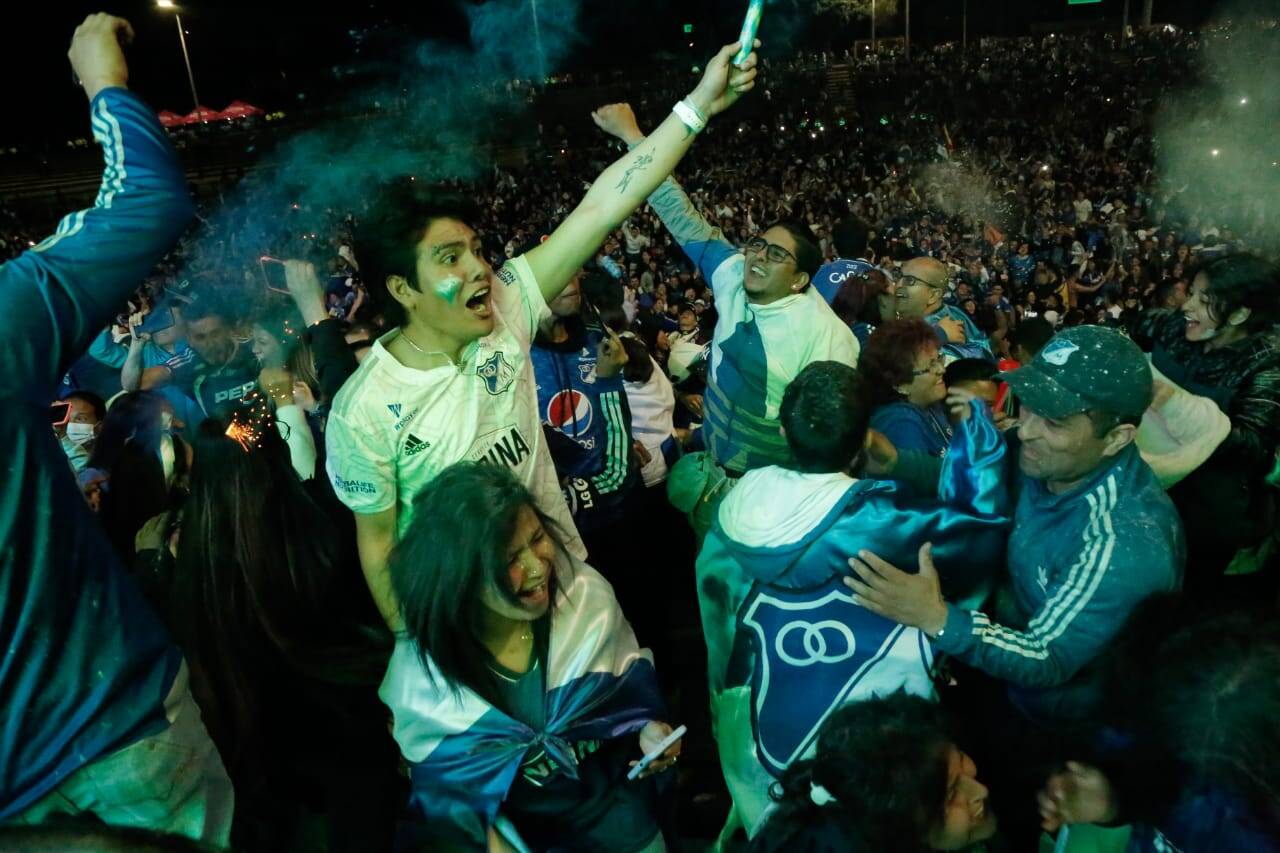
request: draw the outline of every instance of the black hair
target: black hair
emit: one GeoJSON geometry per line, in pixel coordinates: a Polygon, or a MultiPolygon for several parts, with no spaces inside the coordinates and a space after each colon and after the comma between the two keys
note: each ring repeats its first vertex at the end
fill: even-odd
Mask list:
{"type": "Polygon", "coordinates": [[[1243,325],[1245,332],[1254,333],[1268,329],[1280,322],[1280,267],[1253,254],[1242,253],[1228,256],[1209,261],[1197,272],[1204,274],[1208,280],[1207,295],[1209,314],[1216,322],[1223,323],[1239,308],[1249,308],[1251,313],[1243,325]]]}
{"type": "Polygon", "coordinates": [[[224,302],[211,289],[204,289],[192,299],[192,301],[182,307],[180,311],[183,321],[187,323],[192,323],[211,317],[216,317],[230,324],[234,318],[234,314],[224,302]]]}
{"type": "Polygon", "coordinates": [[[792,468],[801,472],[820,473],[845,471],[854,465],[863,448],[870,419],[871,407],[864,381],[852,367],[833,361],[816,361],[806,366],[784,391],[780,409],[780,421],[793,457],[792,468]]]}
{"type": "Polygon", "coordinates": [[[796,245],[795,257],[798,271],[806,273],[811,282],[821,265],[822,256],[811,229],[804,223],[794,220],[781,220],[771,224],[766,230],[773,228],[780,228],[786,231],[792,238],[796,245]]]}
{"type": "Polygon", "coordinates": [[[1280,834],[1280,730],[1275,723],[1280,714],[1280,623],[1263,610],[1206,608],[1202,601],[1158,595],[1136,609],[1107,656],[1101,687],[1107,697],[1106,720],[1133,737],[1132,750],[1119,761],[1113,778],[1128,812],[1149,821],[1165,816],[1184,795],[1207,789],[1245,806],[1266,834],[1280,834]]]}
{"type": "MultiPolygon", "coordinates": [[[[478,636],[478,623],[483,613],[482,592],[489,587],[515,605],[520,601],[510,586],[508,548],[522,508],[532,508],[561,551],[554,523],[539,511],[530,491],[505,467],[485,462],[460,462],[444,470],[421,490],[414,500],[412,520],[388,559],[389,578],[401,609],[404,626],[428,672],[438,673],[445,685],[456,692],[467,686],[495,705],[501,705],[494,676],[487,663],[491,656],[478,636]]],[[[556,575],[549,582],[550,601],[556,599],[556,575]]]]}
{"type": "Polygon", "coordinates": [[[140,391],[125,394],[116,399],[103,422],[88,465],[108,472],[112,470],[127,445],[132,445],[147,455],[157,454],[162,436],[161,417],[166,401],[160,394],[152,391],[140,391]]]}
{"type": "Polygon", "coordinates": [[[406,319],[403,308],[387,291],[387,279],[394,275],[403,277],[415,290],[422,290],[417,275],[417,248],[432,223],[441,219],[450,219],[469,225],[480,220],[478,214],[470,202],[459,195],[422,190],[404,179],[383,186],[376,192],[369,210],[360,220],[354,235],[353,250],[361,265],[361,277],[392,326],[402,325],[406,319]]]}
{"type": "Polygon", "coordinates": [[[352,537],[343,537],[333,517],[310,496],[292,467],[289,450],[263,398],[256,396],[202,422],[196,433],[189,496],[184,505],[174,571],[168,590],[169,625],[207,690],[201,707],[222,755],[238,778],[256,763],[267,745],[260,740],[264,718],[263,684],[290,671],[327,683],[376,685],[386,667],[391,639],[364,590],[352,537]]]}
{"type": "Polygon", "coordinates": [[[836,223],[832,229],[832,234],[834,245],[840,257],[849,259],[860,258],[865,254],[868,242],[869,228],[866,222],[855,216],[851,215],[836,223]]]}
{"type": "Polygon", "coordinates": [[[646,382],[651,378],[654,368],[654,364],[649,350],[641,340],[629,335],[621,338],[623,345],[628,357],[628,361],[623,367],[623,376],[625,381],[642,383],[646,382]]]}
{"type": "Polygon", "coordinates": [[[1041,317],[1024,318],[1010,333],[1009,338],[1010,348],[1021,346],[1034,358],[1055,334],[1053,325],[1041,317]]]}
{"type": "MultiPolygon", "coordinates": [[[[162,423],[162,414],[168,403],[160,394],[149,390],[124,394],[115,400],[103,422],[86,466],[107,472],[111,485],[103,496],[99,518],[118,554],[129,564],[134,559],[135,535],[146,521],[171,508],[180,496],[166,479],[161,454],[165,433],[162,423]]],[[[173,435],[173,484],[179,484],[186,473],[187,457],[182,439],[173,435]]]]}
{"type": "Polygon", "coordinates": [[[764,827],[753,850],[782,853],[795,849],[793,838],[814,825],[824,823],[847,840],[843,849],[870,850],[925,851],[929,834],[943,819],[947,799],[950,754],[955,742],[949,717],[939,704],[901,692],[851,703],[832,712],[819,731],[814,757],[793,763],[769,792],[778,807],[764,827]],[[814,784],[823,787],[834,799],[820,807],[811,798],[814,784]]]}
{"type": "Polygon", "coordinates": [[[980,381],[989,381],[994,380],[996,368],[993,364],[985,359],[975,358],[965,358],[956,360],[946,367],[944,374],[944,384],[949,388],[957,383],[980,381]]]}
{"type": "Polygon", "coordinates": [[[601,314],[622,310],[622,287],[618,280],[607,273],[602,272],[598,269],[593,269],[583,274],[579,284],[579,290],[582,294],[582,301],[589,302],[592,307],[601,314]]]}
{"type": "Polygon", "coordinates": [[[84,390],[76,390],[66,394],[62,398],[62,402],[68,402],[72,400],[78,400],[92,407],[95,417],[99,423],[105,420],[107,412],[106,404],[102,397],[90,391],[84,390]]]}

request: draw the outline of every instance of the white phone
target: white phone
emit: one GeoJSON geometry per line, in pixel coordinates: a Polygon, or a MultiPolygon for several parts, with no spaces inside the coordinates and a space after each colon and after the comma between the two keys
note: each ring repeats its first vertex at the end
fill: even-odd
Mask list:
{"type": "Polygon", "coordinates": [[[686,725],[681,725],[674,730],[651,752],[643,756],[637,764],[631,768],[627,775],[627,780],[634,780],[655,761],[659,760],[669,748],[686,734],[687,730],[686,725]]]}

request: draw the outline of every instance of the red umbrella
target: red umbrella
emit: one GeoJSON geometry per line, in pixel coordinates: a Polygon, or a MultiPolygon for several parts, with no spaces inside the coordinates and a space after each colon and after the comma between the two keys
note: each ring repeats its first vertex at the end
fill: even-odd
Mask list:
{"type": "Polygon", "coordinates": [[[186,117],[168,110],[164,110],[158,113],[158,119],[162,126],[167,127],[181,126],[188,123],[186,117]]]}
{"type": "Polygon", "coordinates": [[[236,100],[227,106],[221,113],[221,118],[239,118],[254,115],[262,115],[264,111],[257,107],[242,101],[236,100]]]}
{"type": "Polygon", "coordinates": [[[222,114],[215,110],[201,106],[197,106],[197,108],[185,116],[185,123],[199,123],[213,121],[222,118],[222,114]]]}

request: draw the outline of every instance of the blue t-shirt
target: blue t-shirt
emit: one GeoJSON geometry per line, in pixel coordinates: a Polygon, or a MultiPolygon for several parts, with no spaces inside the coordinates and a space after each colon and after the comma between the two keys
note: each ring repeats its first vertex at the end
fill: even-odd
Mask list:
{"type": "Polygon", "coordinates": [[[903,401],[880,406],[873,411],[870,423],[871,427],[884,434],[899,451],[920,451],[932,456],[943,456],[951,439],[952,431],[944,406],[940,403],[925,408],[903,401]]]}
{"type": "Polygon", "coordinates": [[[847,279],[859,276],[870,270],[875,269],[874,265],[864,260],[836,259],[830,263],[823,265],[816,273],[813,279],[813,285],[827,303],[832,304],[841,287],[847,279]]]}

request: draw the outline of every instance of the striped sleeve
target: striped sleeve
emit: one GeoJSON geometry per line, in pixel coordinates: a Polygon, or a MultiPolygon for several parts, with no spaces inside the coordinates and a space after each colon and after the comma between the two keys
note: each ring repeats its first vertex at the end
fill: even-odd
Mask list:
{"type": "Polygon", "coordinates": [[[104,164],[101,186],[93,207],[67,214],[59,223],[55,233],[14,260],[0,266],[0,312],[11,320],[8,333],[0,343],[0,357],[6,365],[6,378],[0,380],[0,392],[37,393],[42,401],[73,360],[80,356],[175,241],[191,218],[192,209],[180,163],[150,108],[132,93],[120,88],[104,88],[89,106],[93,138],[103,150],[104,164]]]}
{"type": "Polygon", "coordinates": [[[617,491],[626,483],[630,460],[631,442],[628,427],[629,417],[624,408],[623,391],[619,389],[600,393],[599,404],[604,416],[606,431],[606,443],[602,471],[591,478],[591,483],[597,492],[605,494],[617,491]]]}
{"type": "Polygon", "coordinates": [[[718,267],[738,252],[725,238],[721,230],[711,225],[697,209],[674,177],[669,177],[648,198],[649,203],[680,246],[693,263],[698,266],[705,281],[714,287],[713,276],[718,267]]]}
{"type": "MultiPolygon", "coordinates": [[[[1135,605],[1156,590],[1144,586],[1142,579],[1151,576],[1143,561],[1159,562],[1159,556],[1140,541],[1122,542],[1116,531],[1117,485],[1113,474],[1086,495],[1090,516],[1079,542],[1079,549],[1061,586],[1047,600],[1022,631],[995,623],[981,611],[969,611],[950,605],[944,632],[935,639],[936,648],[996,677],[1022,686],[1045,687],[1063,684],[1100,652],[1119,631],[1135,605]]],[[[1136,530],[1127,526],[1122,532],[1126,535],[1136,530]]]]}

